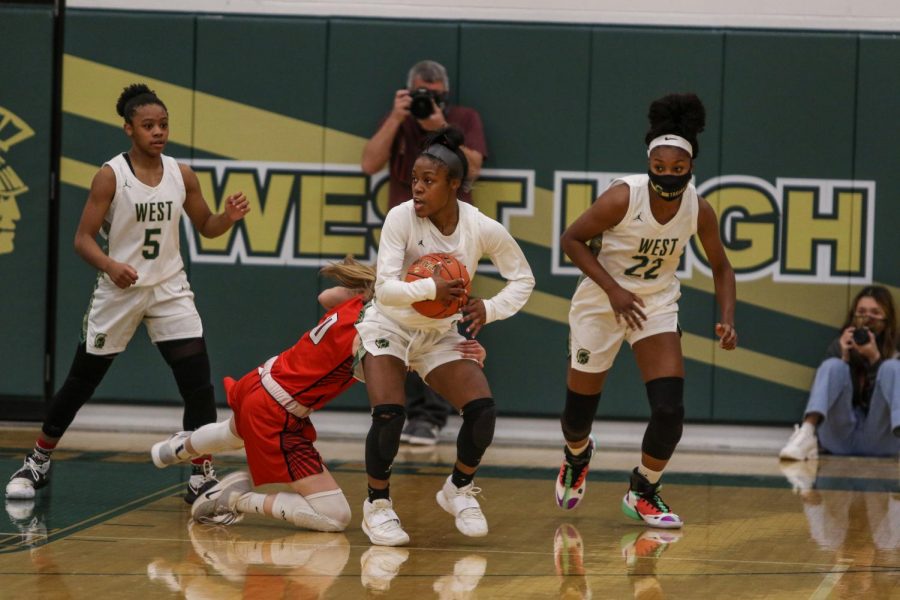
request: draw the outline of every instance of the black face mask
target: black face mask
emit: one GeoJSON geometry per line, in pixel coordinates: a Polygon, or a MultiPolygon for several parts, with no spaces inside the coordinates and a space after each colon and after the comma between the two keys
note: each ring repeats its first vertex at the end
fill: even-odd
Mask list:
{"type": "Polygon", "coordinates": [[[663,200],[672,201],[681,197],[690,181],[692,176],[691,171],[682,175],[661,175],[648,171],[651,187],[663,200]]]}

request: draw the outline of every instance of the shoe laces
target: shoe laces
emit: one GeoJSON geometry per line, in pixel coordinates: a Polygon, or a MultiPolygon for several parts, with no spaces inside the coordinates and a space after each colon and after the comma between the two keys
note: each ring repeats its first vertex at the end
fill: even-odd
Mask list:
{"type": "Polygon", "coordinates": [[[662,512],[667,513],[671,512],[670,508],[667,505],[662,499],[658,493],[651,494],[644,495],[640,494],[637,494],[639,498],[643,499],[658,509],[662,512]]]}
{"type": "Polygon", "coordinates": [[[39,463],[30,455],[25,458],[23,466],[20,472],[27,470],[30,475],[32,480],[36,482],[42,478],[46,472],[45,465],[49,465],[49,460],[44,462],[39,463]]]}
{"type": "Polygon", "coordinates": [[[199,470],[200,472],[196,474],[202,477],[202,482],[205,483],[205,482],[216,478],[215,471],[211,460],[205,458],[199,470]]]}

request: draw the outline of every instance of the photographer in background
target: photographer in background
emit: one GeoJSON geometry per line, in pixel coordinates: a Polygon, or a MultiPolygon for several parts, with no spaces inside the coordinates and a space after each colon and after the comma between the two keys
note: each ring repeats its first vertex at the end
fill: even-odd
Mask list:
{"type": "Polygon", "coordinates": [[[817,458],[819,445],[826,452],[837,455],[878,456],[896,456],[900,450],[900,361],[896,360],[898,339],[896,312],[890,292],[882,286],[867,286],[858,293],[843,325],[841,335],[829,346],[826,359],[817,370],[806,408],[802,425],[798,426],[779,455],[780,459],[800,461],[817,458]]]}
{"type": "MultiPolygon", "coordinates": [[[[389,209],[412,198],[411,179],[413,165],[421,150],[422,144],[430,132],[453,126],[464,134],[465,145],[461,148],[468,161],[468,172],[470,181],[474,182],[478,177],[487,152],[481,117],[475,109],[462,106],[448,105],[449,81],[446,69],[439,63],[429,60],[424,60],[413,65],[408,74],[407,87],[396,91],[391,112],[385,117],[377,131],[364,147],[361,164],[363,172],[370,175],[380,171],[389,161],[390,179],[389,209]]],[[[467,192],[461,192],[460,199],[471,203],[471,198],[467,192]]]]}
{"type": "MultiPolygon", "coordinates": [[[[408,74],[407,87],[396,91],[391,112],[384,118],[377,131],[364,147],[361,164],[363,170],[368,176],[380,171],[389,161],[389,209],[412,198],[411,181],[413,166],[421,152],[423,143],[431,132],[452,126],[464,134],[464,145],[460,148],[468,161],[468,181],[473,184],[478,177],[487,152],[481,117],[476,110],[462,106],[448,105],[449,81],[446,69],[436,61],[424,60],[413,65],[408,74]]],[[[450,409],[449,403],[425,385],[417,374],[410,371],[406,383],[406,408],[408,417],[400,440],[415,445],[432,446],[437,443],[439,431],[445,426],[450,409]]],[[[459,200],[472,203],[469,191],[459,191],[459,200]]]]}

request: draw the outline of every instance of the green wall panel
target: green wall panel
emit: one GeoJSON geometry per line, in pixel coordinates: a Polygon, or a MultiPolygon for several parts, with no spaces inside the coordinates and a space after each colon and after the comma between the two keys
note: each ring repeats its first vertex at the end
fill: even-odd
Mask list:
{"type": "Polygon", "coordinates": [[[0,36],[0,97],[0,235],[0,389],[0,395],[39,396],[43,394],[46,278],[47,234],[48,229],[50,138],[52,83],[52,17],[49,9],[17,9],[0,6],[0,20],[3,32],[0,36]]]}
{"type": "MultiPolygon", "coordinates": [[[[291,117],[319,124],[324,123],[325,74],[327,21],[319,20],[236,17],[199,17],[197,21],[196,42],[196,90],[211,94],[291,117]]],[[[233,123],[222,123],[223,127],[235,127],[233,123]]],[[[298,139],[297,144],[307,142],[298,139]]]]}
{"type": "Polygon", "coordinates": [[[855,35],[757,32],[730,32],[726,34],[723,89],[722,173],[750,173],[773,182],[776,177],[812,177],[853,178],[853,144],[857,49],[855,35]]]}
{"type": "Polygon", "coordinates": [[[878,280],[894,286],[900,285],[900,237],[896,234],[900,207],[897,202],[900,197],[900,153],[897,149],[900,136],[900,79],[896,75],[900,70],[900,38],[896,36],[865,36],[860,38],[857,105],[855,126],[854,165],[855,176],[860,179],[872,179],[878,182],[874,228],[875,262],[875,273],[878,280]]]}
{"type": "Polygon", "coordinates": [[[583,170],[586,164],[587,132],[584,123],[588,115],[589,90],[590,30],[585,27],[463,24],[460,41],[460,87],[469,105],[478,109],[483,119],[489,152],[488,168],[536,168],[536,185],[552,189],[554,170],[583,170]]]}
{"type": "MultiPolygon", "coordinates": [[[[82,58],[165,81],[172,84],[188,87],[193,87],[193,42],[195,18],[191,15],[154,13],[138,13],[70,10],[66,14],[65,33],[65,51],[82,58]]],[[[111,106],[114,111],[116,98],[111,98],[111,106]]]]}
{"type": "Polygon", "coordinates": [[[328,43],[327,80],[328,101],[327,110],[327,125],[337,130],[368,138],[376,131],[381,120],[392,108],[394,95],[397,90],[406,87],[408,71],[416,62],[427,59],[438,61],[448,70],[452,103],[474,106],[461,82],[458,61],[459,26],[443,22],[403,22],[399,21],[334,19],[330,22],[328,43]]]}
{"type": "Polygon", "coordinates": [[[594,171],[645,172],[647,167],[644,137],[649,127],[647,113],[650,102],[669,93],[694,92],[701,98],[707,110],[707,126],[699,139],[701,155],[694,166],[698,182],[719,174],[720,111],[723,34],[717,31],[666,30],[646,29],[611,29],[599,28],[594,31],[592,40],[589,169],[594,171]]]}

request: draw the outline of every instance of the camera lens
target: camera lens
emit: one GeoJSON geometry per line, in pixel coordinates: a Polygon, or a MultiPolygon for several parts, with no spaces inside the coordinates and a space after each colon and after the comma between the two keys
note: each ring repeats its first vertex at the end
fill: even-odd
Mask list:
{"type": "Polygon", "coordinates": [[[858,327],[860,328],[855,328],[852,334],[852,337],[855,344],[861,346],[865,345],[869,343],[869,336],[868,329],[862,327],[858,327]]]}
{"type": "Polygon", "coordinates": [[[410,106],[410,110],[414,117],[418,119],[427,119],[432,113],[434,108],[431,93],[428,89],[420,88],[411,93],[411,97],[412,101],[410,106]]]}

